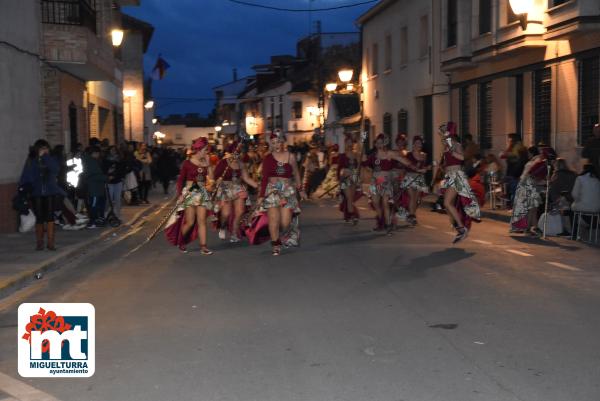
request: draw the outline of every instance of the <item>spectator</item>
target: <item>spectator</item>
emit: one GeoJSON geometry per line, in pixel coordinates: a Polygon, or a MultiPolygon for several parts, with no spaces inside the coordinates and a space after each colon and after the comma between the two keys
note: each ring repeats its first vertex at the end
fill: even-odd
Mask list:
{"type": "Polygon", "coordinates": [[[105,188],[108,178],[104,173],[101,167],[101,152],[99,146],[91,146],[88,154],[84,157],[83,161],[88,193],[89,220],[88,224],[88,228],[94,228],[104,225],[104,215],[106,198],[105,193],[105,188]]]}
{"type": "Polygon", "coordinates": [[[27,187],[30,194],[33,209],[36,219],[35,231],[36,235],[36,250],[40,251],[44,249],[44,224],[46,224],[47,242],[47,249],[52,251],[56,250],[55,240],[54,212],[57,207],[57,200],[65,193],[58,187],[57,177],[59,173],[59,166],[55,159],[49,155],[50,147],[47,141],[39,138],[35,143],[25,164],[21,177],[19,185],[27,187]]]}
{"type": "Polygon", "coordinates": [[[582,157],[588,159],[588,163],[593,165],[596,172],[600,172],[600,124],[595,124],[592,131],[593,135],[586,141],[583,147],[582,153],[582,157]]]}
{"type": "Polygon", "coordinates": [[[171,153],[168,149],[161,149],[157,156],[156,164],[157,176],[161,182],[163,187],[163,192],[166,196],[168,194],[169,184],[171,179],[174,175],[176,168],[175,160],[171,153]]]}
{"type": "Polygon", "coordinates": [[[108,177],[108,196],[109,196],[113,206],[113,210],[116,216],[120,219],[121,217],[121,200],[122,196],[123,182],[126,172],[125,164],[118,148],[114,145],[109,147],[107,156],[104,161],[104,169],[105,173],[108,177]]]}
{"type": "Polygon", "coordinates": [[[152,156],[148,151],[146,143],[141,143],[138,149],[134,154],[136,159],[141,163],[141,168],[139,174],[140,200],[147,204],[149,203],[148,199],[148,195],[152,182],[151,168],[152,160],[152,156]]]}
{"type": "Polygon", "coordinates": [[[555,204],[560,201],[562,194],[568,194],[569,198],[577,177],[576,173],[570,170],[567,165],[565,160],[561,158],[555,160],[555,170],[550,180],[549,195],[549,200],[550,204],[555,204]]]}
{"type": "Polygon", "coordinates": [[[571,194],[573,201],[571,208],[574,211],[590,212],[595,213],[600,212],[600,180],[594,166],[590,164],[585,164],[583,170],[583,171],[576,179],[571,194]]]}
{"type": "Polygon", "coordinates": [[[506,150],[501,153],[501,159],[506,159],[506,165],[505,182],[507,185],[507,196],[511,203],[514,201],[514,195],[522,173],[528,158],[527,154],[527,150],[522,143],[519,135],[513,133],[508,135],[508,145],[506,150]]]}
{"type": "Polygon", "coordinates": [[[481,153],[479,145],[473,141],[473,136],[470,134],[465,134],[463,137],[464,161],[464,167],[466,172],[472,167],[476,160],[477,160],[481,157],[481,153]]]}

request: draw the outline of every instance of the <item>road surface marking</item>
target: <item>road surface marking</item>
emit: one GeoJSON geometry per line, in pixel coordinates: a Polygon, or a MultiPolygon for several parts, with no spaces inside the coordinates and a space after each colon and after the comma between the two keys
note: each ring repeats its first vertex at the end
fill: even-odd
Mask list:
{"type": "Polygon", "coordinates": [[[559,268],[571,271],[582,271],[579,268],[568,265],[558,262],[546,262],[546,263],[559,268]]]}
{"type": "Polygon", "coordinates": [[[435,231],[436,227],[428,225],[423,225],[425,224],[421,225],[422,227],[430,229],[434,229],[435,231]]]}
{"type": "Polygon", "coordinates": [[[4,374],[0,373],[0,390],[5,393],[17,399],[24,400],[47,401],[61,401],[56,398],[48,394],[42,392],[22,382],[4,374]]]}
{"type": "Polygon", "coordinates": [[[510,249],[505,250],[510,253],[512,253],[520,256],[531,257],[534,255],[527,253],[516,250],[510,249]]]}
{"type": "Polygon", "coordinates": [[[492,242],[481,240],[473,239],[475,240],[471,240],[474,242],[486,245],[492,245],[492,242]]]}

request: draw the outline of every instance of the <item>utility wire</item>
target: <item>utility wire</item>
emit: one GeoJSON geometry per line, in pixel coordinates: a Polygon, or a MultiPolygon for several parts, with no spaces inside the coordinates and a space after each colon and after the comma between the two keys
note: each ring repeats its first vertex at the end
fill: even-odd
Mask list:
{"type": "Polygon", "coordinates": [[[320,8],[296,9],[290,8],[286,8],[271,6],[266,5],[262,4],[253,3],[241,0],[227,0],[233,3],[247,6],[265,9],[278,11],[291,12],[316,12],[329,11],[348,8],[351,8],[367,4],[378,2],[380,0],[369,0],[343,5],[335,6],[320,8]]]}

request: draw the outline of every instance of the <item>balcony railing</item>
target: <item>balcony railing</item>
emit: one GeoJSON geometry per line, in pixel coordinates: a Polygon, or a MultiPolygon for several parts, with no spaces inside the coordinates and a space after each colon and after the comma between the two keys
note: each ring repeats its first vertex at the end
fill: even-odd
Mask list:
{"type": "Polygon", "coordinates": [[[91,0],[41,0],[42,12],[42,22],[46,24],[65,25],[72,25],[85,26],[96,34],[96,12],[91,0]]]}

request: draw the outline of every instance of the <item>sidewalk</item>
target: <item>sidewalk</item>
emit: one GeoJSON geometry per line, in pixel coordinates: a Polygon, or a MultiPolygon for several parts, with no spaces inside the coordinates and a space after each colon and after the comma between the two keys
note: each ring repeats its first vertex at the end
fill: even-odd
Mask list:
{"type": "Polygon", "coordinates": [[[162,194],[162,190],[156,189],[150,192],[150,205],[123,206],[121,212],[122,225],[116,228],[109,227],[90,229],[84,229],[77,231],[66,231],[57,226],[56,241],[57,251],[35,251],[35,232],[0,234],[0,298],[5,296],[32,281],[38,273],[43,273],[56,269],[63,263],[77,256],[94,243],[119,231],[127,230],[145,215],[171,199],[171,195],[167,196],[162,194]]]}

